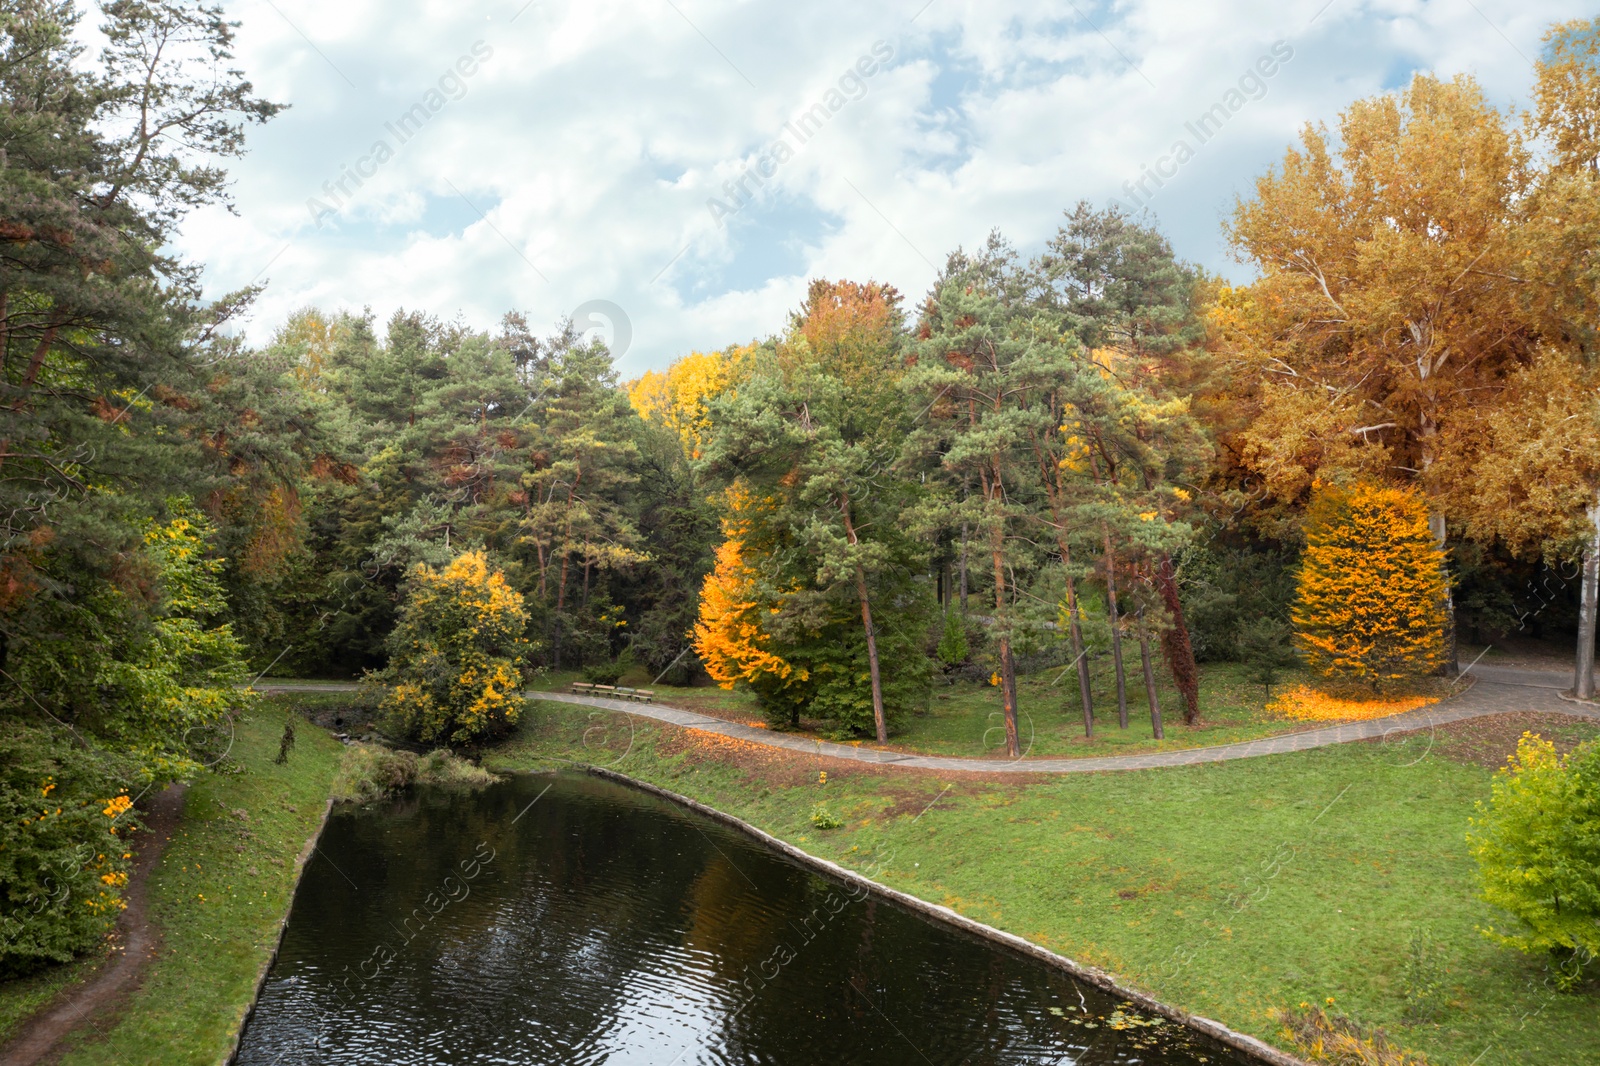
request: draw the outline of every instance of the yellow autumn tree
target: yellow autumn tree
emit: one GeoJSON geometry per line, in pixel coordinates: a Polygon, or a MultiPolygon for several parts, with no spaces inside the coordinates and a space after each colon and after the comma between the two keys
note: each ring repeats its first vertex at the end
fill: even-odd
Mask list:
{"type": "Polygon", "coordinates": [[[736,347],[723,352],[693,352],[678,359],[665,371],[649,371],[626,386],[630,402],[643,419],[667,428],[677,435],[690,458],[699,458],[711,428],[710,404],[733,384],[749,349],[736,347]]]}
{"type": "Polygon", "coordinates": [[[1447,602],[1442,551],[1429,527],[1427,506],[1415,490],[1361,483],[1349,488],[1318,483],[1305,519],[1306,548],[1302,559],[1293,614],[1296,642],[1311,667],[1336,686],[1360,686],[1380,693],[1405,685],[1434,671],[1446,660],[1444,621],[1447,602]]]}
{"type": "Polygon", "coordinates": [[[510,587],[503,573],[490,567],[483,551],[467,551],[439,571],[420,564],[410,574],[407,600],[388,642],[390,665],[376,678],[388,688],[381,705],[390,726],[409,738],[425,742],[470,743],[506,733],[518,718],[525,672],[533,647],[524,635],[528,619],[522,596],[510,587]]]}
{"type": "Polygon", "coordinates": [[[767,647],[772,639],[760,622],[764,609],[755,589],[754,573],[744,560],[742,541],[731,536],[717,549],[715,569],[705,577],[701,595],[700,616],[694,628],[694,646],[709,675],[724,689],[731,689],[740,681],[756,687],[794,680],[805,680],[805,670],[796,668],[767,647]]]}

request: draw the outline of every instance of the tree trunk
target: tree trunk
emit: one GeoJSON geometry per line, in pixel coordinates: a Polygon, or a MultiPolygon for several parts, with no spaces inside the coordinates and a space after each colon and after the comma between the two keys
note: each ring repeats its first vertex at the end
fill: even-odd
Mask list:
{"type": "Polygon", "coordinates": [[[55,337],[59,324],[53,321],[44,331],[33,355],[25,372],[22,387],[24,391],[29,390],[34,386],[41,371],[46,357],[55,337]]]}
{"type": "Polygon", "coordinates": [[[991,534],[991,548],[995,582],[996,626],[997,631],[1004,720],[1008,758],[1020,758],[1020,749],[1017,709],[1015,670],[1009,631],[1009,613],[1006,609],[1005,561],[1003,548],[1004,530],[997,524],[991,534]]]}
{"type": "MultiPolygon", "coordinates": [[[[1441,667],[1436,673],[1440,676],[1454,678],[1459,672],[1457,641],[1452,584],[1447,560],[1442,560],[1440,565],[1442,570],[1446,597],[1444,631],[1445,659],[1441,667]]],[[[1447,534],[1445,515],[1441,513],[1432,513],[1429,518],[1429,526],[1440,549],[1445,549],[1447,534]]]]}
{"type": "MultiPolygon", "coordinates": [[[[1068,573],[1066,580],[1068,603],[1070,643],[1074,658],[1078,681],[1085,733],[1085,738],[1092,739],[1094,722],[1092,689],[1087,652],[1083,639],[1080,618],[1080,611],[1076,595],[1074,578],[1068,573]]],[[[1064,555],[1064,561],[1070,565],[1070,558],[1064,555]]]]}
{"type": "Polygon", "coordinates": [[[961,613],[964,622],[966,617],[968,608],[968,523],[963,520],[959,572],[959,592],[961,613]]]}
{"type": "Polygon", "coordinates": [[[1574,693],[1578,699],[1592,700],[1595,696],[1594,667],[1597,618],[1597,608],[1600,604],[1600,497],[1588,510],[1592,533],[1583,557],[1582,586],[1574,693]]]}
{"type": "Polygon", "coordinates": [[[1151,718],[1154,738],[1158,740],[1164,739],[1164,735],[1148,632],[1141,628],[1140,635],[1140,646],[1144,678],[1151,718]]]}
{"type": "MultiPolygon", "coordinates": [[[[864,570],[858,563],[855,567],[856,582],[868,652],[872,701],[873,705],[875,730],[878,743],[883,744],[887,742],[886,720],[883,701],[879,661],[866,578],[864,570]]],[[[841,494],[841,511],[846,532],[850,545],[856,546],[858,541],[850,515],[848,495],[841,494]]]]}
{"type": "Polygon", "coordinates": [[[1108,527],[1103,524],[1102,529],[1104,538],[1108,616],[1110,626],[1120,729],[1128,729],[1129,721],[1126,687],[1115,579],[1115,559],[1108,527]]]}
{"type": "Polygon", "coordinates": [[[1158,590],[1173,622],[1172,627],[1163,634],[1162,640],[1164,653],[1184,704],[1184,719],[1186,724],[1193,725],[1200,721],[1199,684],[1198,672],[1181,605],[1170,555],[1164,554],[1157,570],[1156,579],[1158,590]]]}

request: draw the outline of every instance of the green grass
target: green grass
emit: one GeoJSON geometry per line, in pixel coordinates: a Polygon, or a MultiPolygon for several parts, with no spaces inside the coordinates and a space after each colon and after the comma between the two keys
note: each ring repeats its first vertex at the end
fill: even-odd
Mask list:
{"type": "Polygon", "coordinates": [[[252,999],[259,969],[276,943],[278,924],[288,908],[293,888],[295,859],[319,821],[341,756],[342,746],[314,727],[299,727],[296,746],[286,766],[273,765],[286,713],[281,705],[263,700],[239,726],[231,758],[244,768],[243,774],[207,775],[195,782],[187,795],[184,820],[149,882],[150,915],[163,934],[161,955],[146,968],[139,987],[101,1029],[79,1039],[61,1062],[73,1066],[156,1064],[214,1064],[222,1058],[252,999]]]}
{"type": "Polygon", "coordinates": [[[27,977],[0,982],[0,1045],[5,1044],[23,1022],[49,1003],[61,989],[92,974],[106,958],[103,953],[94,953],[66,965],[57,966],[27,977]]]}
{"type": "MultiPolygon", "coordinates": [[[[1192,727],[1184,724],[1176,690],[1158,673],[1158,701],[1163,713],[1164,740],[1156,741],[1136,652],[1128,664],[1129,729],[1119,728],[1114,679],[1108,663],[1098,664],[1092,676],[1096,724],[1092,741],[1085,738],[1076,674],[1057,668],[1019,677],[1018,690],[1020,739],[1025,755],[1051,757],[1145,753],[1247,741],[1313,727],[1316,723],[1289,721],[1265,713],[1268,694],[1261,684],[1248,680],[1243,664],[1217,663],[1203,666],[1201,691],[1202,723],[1192,727]]],[[[890,738],[888,748],[907,752],[970,757],[1004,757],[1004,728],[998,689],[986,683],[935,681],[927,711],[909,716],[890,738]]],[[[653,689],[662,702],[737,721],[760,722],[763,715],[748,690],[727,691],[714,687],[682,688],[662,685],[653,689]]],[[[578,677],[574,672],[540,677],[533,690],[559,690],[578,677]]],[[[1308,671],[1286,670],[1273,692],[1312,680],[1308,671]]],[[[829,740],[830,723],[804,720],[801,735],[829,740]]],[[[650,679],[637,670],[619,683],[646,686],[650,679]]]]}
{"type": "Polygon", "coordinates": [[[1444,759],[1425,737],[1394,745],[1360,744],[1192,768],[1048,777],[1021,785],[829,765],[827,785],[816,784],[820,760],[769,754],[739,742],[711,742],[747,768],[709,757],[657,752],[664,731],[634,720],[613,730],[606,750],[587,715],[577,707],[533,702],[523,728],[488,764],[497,769],[533,769],[553,759],[603,763],[726,810],[817,855],[872,873],[881,881],[1117,973],[1165,1001],[1282,1045],[1277,1012],[1303,1002],[1325,1004],[1385,1029],[1438,1064],[1600,1063],[1600,989],[1593,980],[1575,995],[1545,989],[1543,964],[1491,943],[1478,930],[1500,918],[1474,897],[1474,869],[1463,840],[1475,802],[1488,796],[1489,770],[1444,759]],[[1433,935],[1447,969],[1447,1006],[1432,1024],[1405,1025],[1401,981],[1408,939],[1419,926],[1433,935]],[[839,830],[818,832],[808,817],[819,801],[847,824],[839,830]]]}

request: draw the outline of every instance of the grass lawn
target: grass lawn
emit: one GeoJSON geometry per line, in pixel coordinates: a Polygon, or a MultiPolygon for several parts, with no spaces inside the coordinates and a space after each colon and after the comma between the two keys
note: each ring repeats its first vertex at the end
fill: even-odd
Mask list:
{"type": "MultiPolygon", "coordinates": [[[[1438,1064],[1600,1063],[1600,986],[1592,980],[1574,995],[1547,989],[1543,964],[1491,943],[1478,930],[1498,918],[1474,897],[1474,868],[1463,839],[1475,802],[1488,796],[1490,769],[1524,725],[1508,722],[1502,736],[1485,738],[1488,726],[1385,744],[1356,744],[1206,766],[1021,780],[883,770],[783,753],[708,734],[694,735],[618,715],[610,731],[596,730],[591,711],[534,701],[518,735],[485,763],[495,769],[533,769],[561,760],[600,763],[717,806],[822,857],[865,870],[882,863],[877,879],[1114,972],[1170,1003],[1283,1045],[1277,1012],[1311,1002],[1379,1026],[1438,1064]],[[1431,935],[1445,973],[1445,1005],[1429,1023],[1406,1024],[1401,989],[1411,935],[1420,928],[1431,935]],[[847,824],[833,832],[814,829],[809,816],[819,802],[847,824]]],[[[1593,724],[1561,721],[1557,729],[1568,744],[1596,734],[1593,724]]]]}
{"type": "MultiPolygon", "coordinates": [[[[1210,662],[1202,667],[1201,704],[1204,720],[1194,728],[1183,723],[1178,695],[1163,671],[1158,672],[1158,699],[1162,710],[1165,740],[1155,741],[1136,649],[1128,665],[1129,729],[1119,729],[1114,679],[1108,663],[1100,663],[1092,673],[1095,714],[1095,738],[1085,740],[1076,673],[1058,668],[1019,677],[1019,728],[1025,756],[1059,757],[1130,754],[1225,744],[1318,727],[1327,723],[1286,720],[1263,710],[1269,698],[1264,686],[1248,679],[1244,664],[1210,662]]],[[[917,753],[971,757],[1004,757],[1004,729],[998,688],[984,683],[935,681],[927,711],[910,716],[890,738],[888,749],[917,753]]],[[[757,725],[762,722],[761,710],[748,690],[728,691],[715,687],[654,686],[659,701],[710,715],[757,725]]],[[[548,691],[565,688],[579,674],[564,672],[541,677],[529,688],[548,691]]],[[[1312,681],[1312,674],[1302,669],[1286,670],[1272,692],[1312,681]]],[[[833,740],[830,723],[803,719],[800,735],[833,740]]],[[[651,679],[636,668],[618,683],[647,688],[651,679]]]]}
{"type": "Polygon", "coordinates": [[[106,956],[96,952],[65,965],[57,966],[24,978],[0,982],[0,1046],[8,1041],[20,1025],[37,1011],[47,1005],[61,989],[92,974],[106,956]]]}
{"type": "Polygon", "coordinates": [[[286,766],[273,765],[286,714],[282,705],[263,700],[239,726],[230,760],[243,768],[243,773],[207,774],[195,782],[187,794],[184,820],[149,883],[150,912],[163,937],[161,955],[144,970],[142,981],[123,1008],[101,1022],[101,1029],[79,1039],[61,1061],[72,1066],[155,1064],[213,1064],[220,1061],[253,996],[258,970],[276,943],[278,923],[289,907],[297,856],[320,819],[343,749],[321,730],[300,727],[296,746],[286,766]]]}

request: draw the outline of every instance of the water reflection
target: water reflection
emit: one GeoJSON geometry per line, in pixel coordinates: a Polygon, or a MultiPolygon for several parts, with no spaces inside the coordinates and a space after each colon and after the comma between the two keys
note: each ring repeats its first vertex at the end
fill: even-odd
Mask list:
{"type": "Polygon", "coordinates": [[[1242,1056],[1073,981],[1047,966],[821,878],[726,827],[626,787],[575,774],[518,779],[474,795],[423,792],[377,808],[336,812],[302,880],[283,945],[236,1060],[246,1066],[309,1064],[862,1064],[1171,1064],[1248,1062],[1242,1056]]]}

